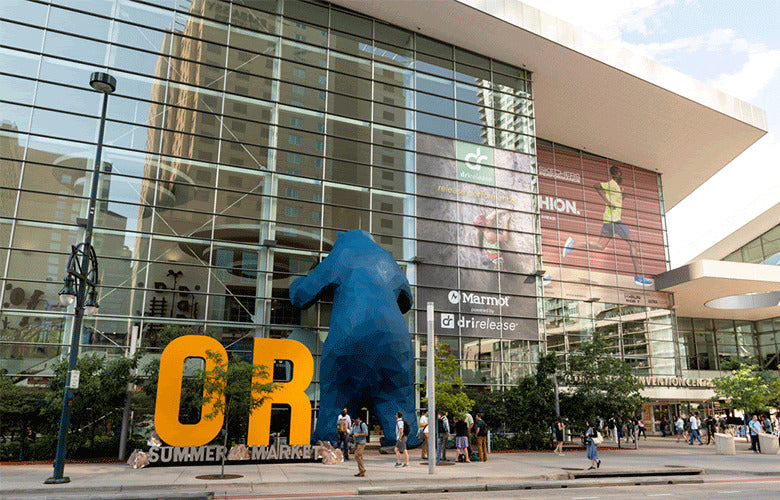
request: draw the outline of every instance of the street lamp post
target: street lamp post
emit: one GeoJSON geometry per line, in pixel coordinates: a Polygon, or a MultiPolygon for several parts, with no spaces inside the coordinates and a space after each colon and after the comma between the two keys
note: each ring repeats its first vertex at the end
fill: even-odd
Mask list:
{"type": "Polygon", "coordinates": [[[94,72],[90,78],[90,86],[95,90],[103,93],[102,110],[91,187],[84,239],[79,245],[72,247],[72,252],[68,262],[64,286],[60,293],[60,302],[65,306],[75,303],[68,365],[54,466],[53,476],[45,480],[45,484],[57,484],[70,482],[69,477],[63,475],[66,450],[66,441],[69,427],[70,411],[74,389],[78,386],[78,372],[76,368],[81,332],[82,316],[96,314],[99,307],[97,303],[98,265],[94,249],[91,244],[99,176],[108,97],[116,88],[116,79],[106,73],[94,72]]]}

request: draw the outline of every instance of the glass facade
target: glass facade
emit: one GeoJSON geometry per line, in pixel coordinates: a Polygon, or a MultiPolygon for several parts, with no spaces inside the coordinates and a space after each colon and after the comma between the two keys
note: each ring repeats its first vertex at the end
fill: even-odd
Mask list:
{"type": "Polygon", "coordinates": [[[680,375],[682,342],[677,342],[669,295],[655,292],[640,280],[667,269],[660,180],[653,172],[536,139],[531,73],[514,66],[320,2],[293,0],[130,0],[36,1],[9,0],[0,3],[0,121],[0,325],[0,363],[10,374],[35,382],[51,375],[51,364],[67,353],[72,317],[57,301],[71,247],[82,240],[100,112],[100,97],[86,85],[91,71],[108,71],[119,83],[109,100],[93,242],[100,264],[100,315],[85,320],[80,351],[122,356],[134,331],[152,355],[161,349],[157,337],[163,325],[176,325],[214,332],[230,351],[246,354],[254,337],[292,338],[305,344],[315,357],[315,379],[308,394],[318,400],[318,361],[329,323],[330,305],[325,301],[301,312],[286,298],[291,281],[305,274],[330,251],[339,231],[364,228],[397,260],[412,285],[416,306],[406,317],[418,357],[417,382],[425,381],[425,301],[437,303],[436,334],[461,361],[461,374],[466,384],[485,390],[506,386],[532,371],[540,351],[569,352],[598,330],[607,333],[616,353],[645,375],[680,375]],[[560,257],[566,238],[598,238],[605,206],[590,184],[608,182],[616,165],[622,173],[623,219],[633,237],[617,236],[607,246],[560,257]]]}
{"type": "MultiPolygon", "coordinates": [[[[0,286],[0,361],[9,373],[33,380],[51,375],[51,364],[65,354],[72,318],[57,300],[71,246],[81,241],[99,121],[99,97],[86,86],[88,75],[97,68],[111,73],[119,82],[109,101],[93,243],[100,263],[100,315],[85,320],[80,351],[123,355],[134,329],[152,354],[159,350],[157,334],[165,324],[212,331],[234,352],[248,351],[254,336],[294,338],[306,344],[317,360],[330,322],[328,302],[303,311],[291,307],[286,293],[293,278],[306,273],[330,250],[339,230],[366,229],[400,263],[417,293],[418,287],[458,286],[422,277],[414,258],[426,238],[419,226],[432,221],[416,197],[420,145],[444,141],[481,147],[499,160],[510,154],[523,158],[523,183],[501,185],[503,172],[515,167],[493,161],[496,181],[484,188],[489,201],[458,200],[458,210],[495,207],[496,189],[508,198],[527,200],[514,211],[517,238],[526,242],[519,254],[531,265],[505,272],[523,280],[539,258],[533,222],[534,114],[530,73],[522,69],[319,2],[277,1],[170,0],[161,2],[106,0],[40,2],[35,0],[2,2],[0,9],[3,94],[0,98],[1,135],[0,286]]],[[[522,336],[455,331],[446,341],[462,360],[464,378],[476,386],[499,386],[529,372],[539,350],[534,287],[524,298],[532,302],[515,319],[533,327],[522,336]]],[[[438,162],[457,162],[456,151],[431,147],[424,152],[430,168],[424,178],[436,179],[438,162]]],[[[426,347],[416,334],[418,308],[407,318],[422,361],[426,347]]],[[[457,260],[437,263],[440,273],[469,267],[457,260]]],[[[456,217],[449,223],[455,234],[464,228],[456,217]]],[[[310,394],[317,398],[317,373],[310,394]]],[[[514,313],[505,309],[496,316],[511,317],[514,313]]]]}
{"type": "Polygon", "coordinates": [[[544,287],[544,325],[548,350],[565,355],[599,332],[611,343],[613,353],[630,364],[638,375],[680,375],[675,353],[675,335],[670,296],[642,284],[639,278],[660,273],[667,269],[661,191],[657,175],[635,167],[564,146],[540,140],[538,144],[540,231],[545,272],[544,287]],[[604,187],[609,179],[622,196],[612,204],[620,207],[619,222],[606,221],[604,187]]]}
{"type": "MultiPolygon", "coordinates": [[[[771,318],[758,321],[738,321],[683,318],[678,318],[677,322],[682,362],[685,368],[696,370],[726,370],[731,361],[743,361],[758,364],[766,369],[777,370],[780,353],[780,318],[771,318]]],[[[767,231],[722,259],[727,261],[769,265],[780,265],[780,224],[767,231]]]]}
{"type": "Polygon", "coordinates": [[[723,260],[728,261],[774,265],[780,265],[780,223],[773,228],[725,257],[723,260]]]}

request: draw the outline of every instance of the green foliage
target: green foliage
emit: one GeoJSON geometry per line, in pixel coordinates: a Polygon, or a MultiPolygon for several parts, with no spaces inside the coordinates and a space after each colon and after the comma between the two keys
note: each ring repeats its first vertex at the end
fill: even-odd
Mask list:
{"type": "Polygon", "coordinates": [[[551,378],[557,369],[557,360],[554,354],[540,356],[536,374],[525,376],[519,380],[517,386],[502,392],[497,391],[479,394],[475,403],[475,410],[492,429],[502,429],[510,432],[511,438],[496,434],[500,444],[493,446],[507,446],[499,449],[538,449],[546,447],[550,441],[549,429],[555,417],[554,394],[554,384],[551,378]]]}
{"type": "Polygon", "coordinates": [[[490,429],[507,429],[507,423],[514,414],[510,413],[507,407],[506,396],[507,391],[491,391],[487,392],[482,392],[475,395],[473,409],[475,413],[480,415],[490,429]]]}
{"type": "Polygon", "coordinates": [[[217,338],[217,333],[208,331],[201,332],[193,327],[176,325],[166,325],[158,329],[154,329],[148,332],[144,335],[143,342],[143,347],[160,348],[164,349],[173,339],[186,335],[195,335],[199,334],[217,338]]]}
{"type": "Polygon", "coordinates": [[[574,388],[573,393],[565,394],[561,399],[561,413],[575,428],[586,429],[585,422],[600,417],[606,420],[611,417],[625,419],[640,412],[643,399],[640,394],[642,385],[634,376],[630,366],[610,351],[610,346],[602,333],[597,330],[590,341],[583,342],[580,347],[569,355],[569,368],[566,373],[567,385],[574,388]]]}
{"type": "MultiPolygon", "coordinates": [[[[463,390],[463,381],[459,375],[460,364],[455,356],[446,344],[437,344],[434,358],[436,410],[438,412],[449,412],[451,417],[461,418],[472,409],[474,403],[463,390]]],[[[423,404],[427,405],[427,396],[421,399],[423,404]]]]}
{"type": "Polygon", "coordinates": [[[739,363],[738,367],[732,370],[730,375],[714,379],[713,383],[717,397],[726,398],[726,405],[730,408],[745,410],[749,414],[755,412],[764,412],[768,410],[768,406],[776,399],[780,390],[780,381],[771,372],[761,369],[757,364],[739,363]]]}
{"type": "MultiPolygon", "coordinates": [[[[95,444],[95,437],[100,434],[111,435],[119,423],[126,395],[127,384],[136,381],[132,371],[137,364],[138,358],[118,358],[110,360],[98,354],[88,354],[77,359],[77,368],[80,372],[79,387],[74,390],[70,415],[71,430],[68,435],[68,448],[90,447],[95,444]]],[[[63,360],[54,367],[54,378],[50,380],[49,391],[46,396],[43,412],[48,424],[47,434],[57,436],[67,372],[67,361],[63,360]]]]}
{"type": "Polygon", "coordinates": [[[206,355],[215,365],[213,369],[200,373],[197,378],[203,379],[203,401],[213,404],[213,410],[203,417],[210,420],[216,418],[218,414],[222,413],[226,415],[226,426],[229,435],[238,436],[245,436],[251,411],[260,407],[270,394],[277,388],[273,382],[262,384],[252,380],[257,377],[269,377],[265,367],[251,364],[237,357],[233,357],[225,364],[220,353],[209,350],[206,355]]]}
{"type": "MultiPolygon", "coordinates": [[[[80,459],[116,457],[116,453],[119,446],[119,436],[96,436],[93,443],[88,444],[67,442],[67,454],[68,458],[80,459]]],[[[57,443],[57,435],[46,434],[38,437],[32,441],[26,441],[22,456],[22,461],[45,460],[51,460],[55,455],[57,443]]],[[[0,444],[0,461],[15,461],[19,459],[20,441],[12,441],[0,444]]],[[[128,449],[145,449],[145,439],[129,438],[127,442],[128,449]]]]}
{"type": "Polygon", "coordinates": [[[0,436],[10,440],[21,439],[25,433],[28,426],[35,432],[44,427],[45,420],[40,412],[45,404],[45,389],[36,387],[23,387],[14,384],[14,380],[2,371],[0,375],[0,436]]]}

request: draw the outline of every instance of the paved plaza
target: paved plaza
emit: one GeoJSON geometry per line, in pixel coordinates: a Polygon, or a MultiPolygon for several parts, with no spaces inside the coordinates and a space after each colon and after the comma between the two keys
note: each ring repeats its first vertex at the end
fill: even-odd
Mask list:
{"type": "MultiPolygon", "coordinates": [[[[355,460],[333,465],[315,463],[226,465],[226,473],[243,476],[232,480],[200,480],[196,476],[220,473],[218,465],[133,468],[121,463],[99,464],[65,464],[65,475],[70,477],[71,483],[59,485],[43,485],[44,480],[52,474],[52,465],[5,465],[0,468],[0,498],[42,498],[83,497],[126,493],[151,494],[162,491],[212,491],[222,496],[247,495],[242,498],[253,498],[289,495],[356,495],[404,486],[406,492],[429,491],[433,488],[468,490],[471,486],[487,484],[506,485],[524,482],[534,485],[570,481],[575,486],[593,482],[619,481],[614,476],[632,477],[651,472],[658,475],[650,479],[665,481],[664,470],[671,474],[684,467],[704,470],[704,475],[668,477],[679,483],[709,481],[738,481],[747,478],[780,478],[780,456],[754,454],[743,440],[737,441],[737,454],[733,456],[716,455],[714,446],[689,445],[671,438],[652,437],[641,441],[639,449],[603,449],[599,452],[602,462],[601,468],[593,472],[585,471],[589,464],[583,450],[570,450],[560,457],[551,452],[491,453],[487,462],[459,463],[437,467],[434,474],[430,476],[427,464],[421,463],[419,449],[411,451],[410,467],[396,469],[394,455],[381,455],[376,448],[367,450],[365,458],[367,473],[365,478],[353,477],[357,469],[355,460]]],[[[453,449],[447,456],[451,461],[456,455],[453,449]]],[[[605,440],[605,446],[614,444],[605,440]]]]}

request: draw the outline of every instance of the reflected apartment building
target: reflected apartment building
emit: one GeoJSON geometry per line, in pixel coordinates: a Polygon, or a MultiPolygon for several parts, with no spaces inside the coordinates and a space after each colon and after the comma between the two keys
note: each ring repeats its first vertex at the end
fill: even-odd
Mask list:
{"type": "MultiPolygon", "coordinates": [[[[679,75],[513,0],[502,0],[477,7],[460,0],[433,2],[207,0],[54,2],[50,5],[31,0],[12,11],[0,6],[3,28],[16,39],[0,52],[3,67],[18,69],[0,77],[15,92],[3,100],[0,236],[0,360],[21,383],[41,383],[67,343],[70,317],[56,302],[70,246],[79,241],[97,122],[96,99],[81,81],[94,69],[106,70],[119,80],[110,100],[94,241],[101,266],[100,314],[86,322],[82,351],[123,356],[135,330],[153,357],[159,350],[156,335],[165,324],[213,332],[231,352],[248,357],[253,337],[291,338],[303,342],[315,357],[315,377],[309,391],[316,417],[319,355],[328,329],[330,306],[326,301],[300,312],[287,299],[289,284],[326,256],[341,230],[365,229],[397,260],[412,285],[416,307],[406,316],[418,359],[416,381],[424,386],[425,301],[436,302],[436,336],[461,362],[461,378],[475,390],[498,390],[533,372],[539,352],[552,351],[564,358],[597,331],[607,335],[613,354],[627,361],[646,382],[646,420],[702,405],[714,394],[706,381],[723,372],[725,360],[748,356],[776,369],[779,311],[762,318],[715,317],[687,305],[686,283],[670,279],[664,213],[766,132],[764,112],[694,81],[676,87],[679,75]],[[620,217],[628,230],[598,243],[609,214],[596,186],[618,185],[622,198],[620,217]],[[504,244],[491,248],[487,234],[502,235],[504,244]]],[[[777,240],[770,227],[750,235],[771,251],[777,240]]]]}

